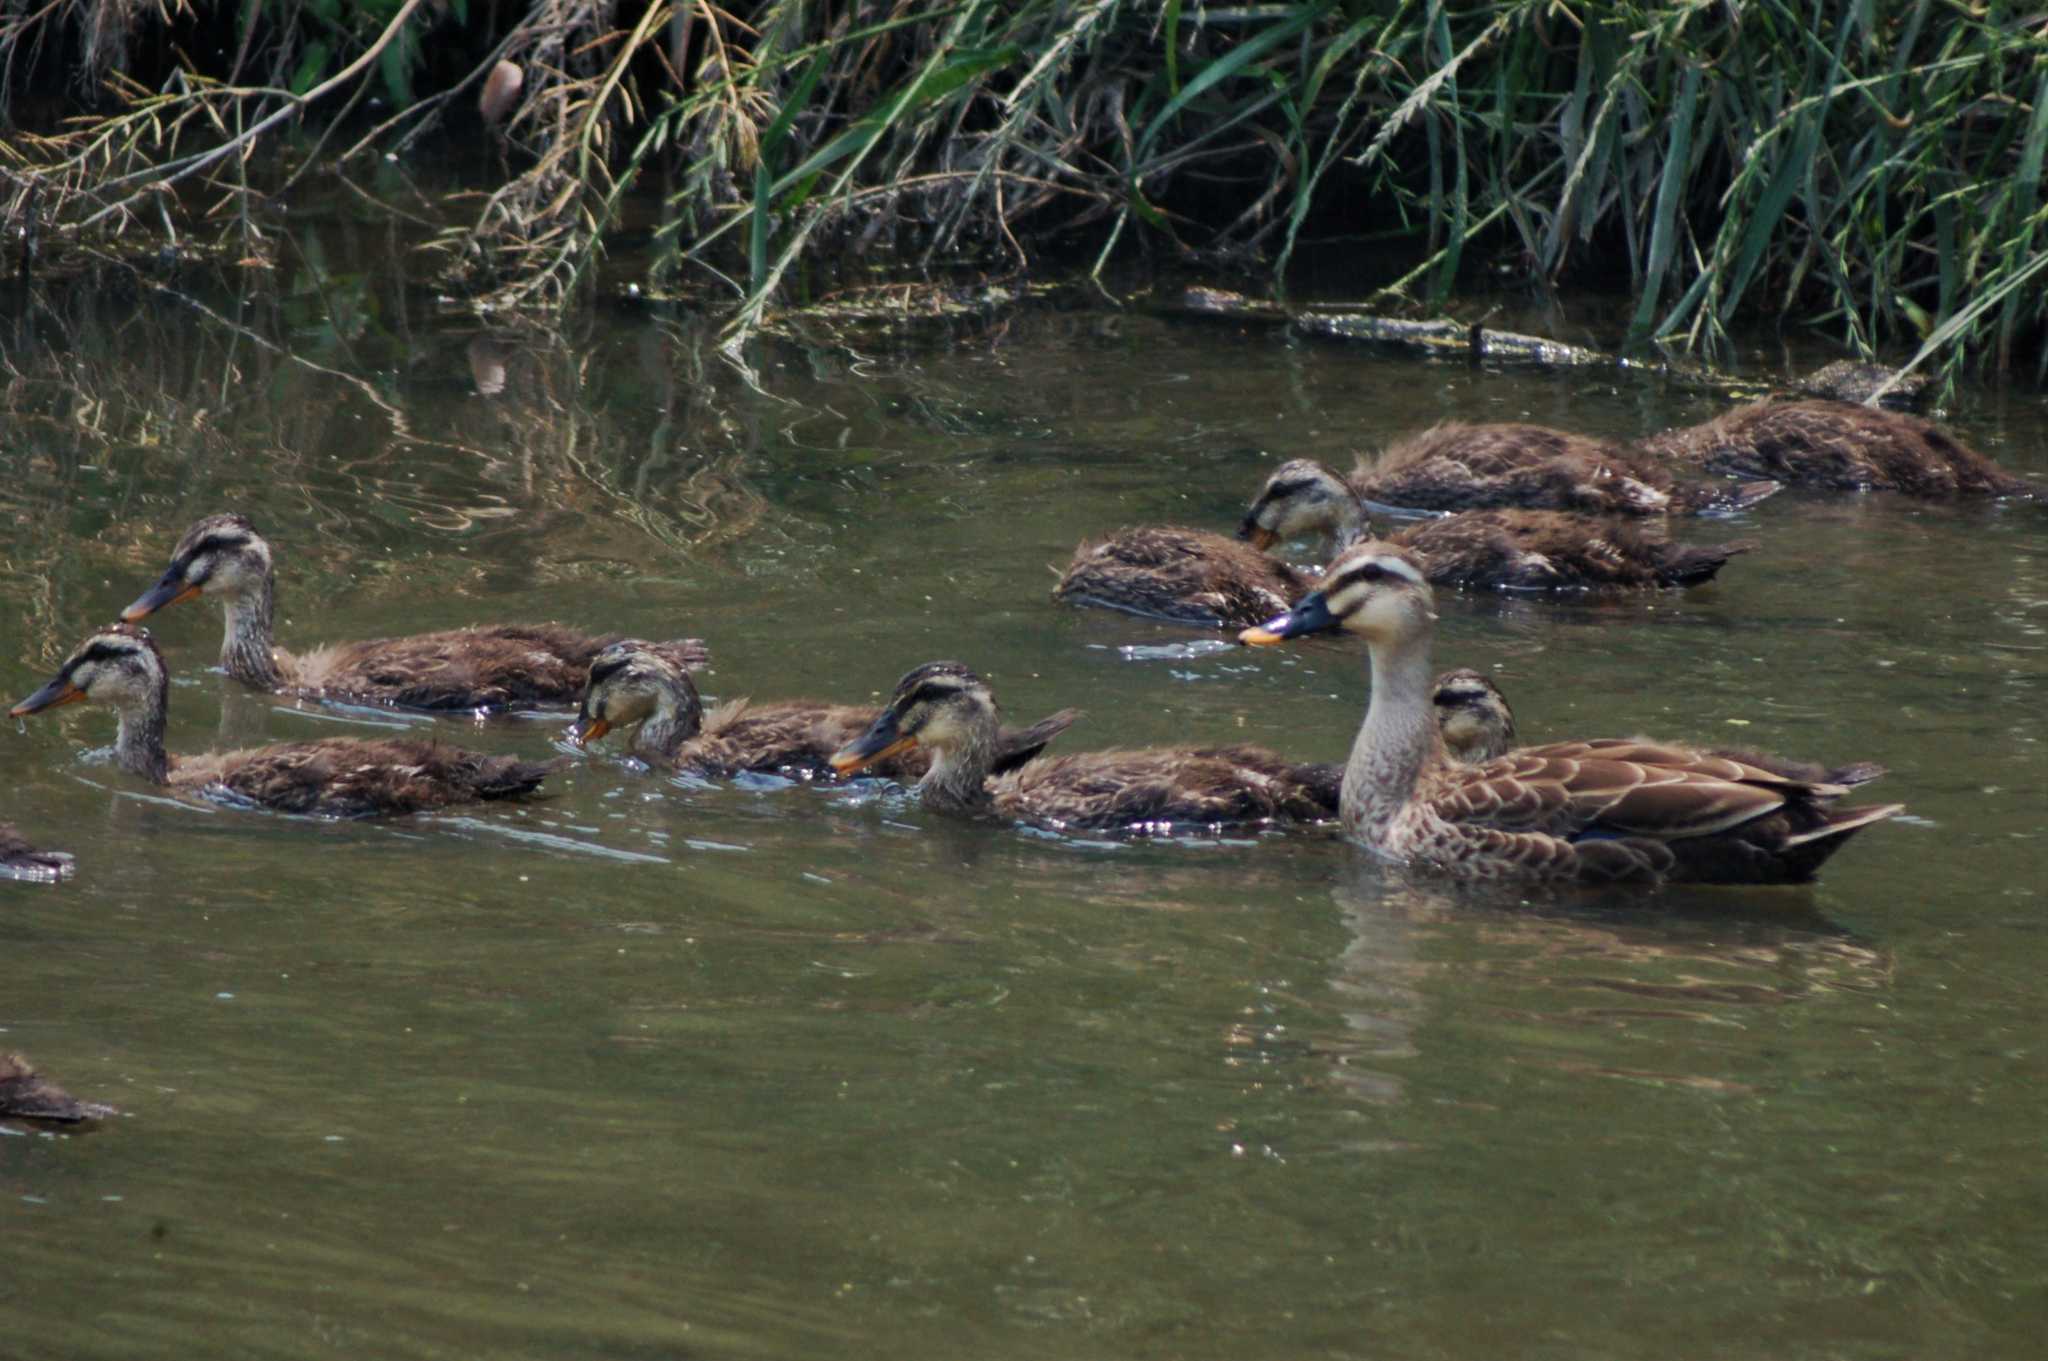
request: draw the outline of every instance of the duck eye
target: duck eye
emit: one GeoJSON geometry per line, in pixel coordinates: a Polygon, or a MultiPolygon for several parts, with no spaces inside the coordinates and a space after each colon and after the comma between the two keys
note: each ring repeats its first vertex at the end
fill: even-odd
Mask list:
{"type": "Polygon", "coordinates": [[[1369,582],[1376,582],[1386,579],[1389,574],[1385,569],[1376,563],[1365,563],[1353,573],[1358,580],[1369,582]]]}

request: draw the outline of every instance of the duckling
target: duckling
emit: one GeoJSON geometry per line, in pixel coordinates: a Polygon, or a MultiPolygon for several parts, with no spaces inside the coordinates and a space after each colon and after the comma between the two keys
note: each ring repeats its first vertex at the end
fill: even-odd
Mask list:
{"type": "Polygon", "coordinates": [[[67,852],[40,850],[32,847],[11,823],[0,823],[0,877],[48,881],[54,881],[68,876],[74,868],[74,858],[67,852]]]}
{"type": "MultiPolygon", "coordinates": [[[[1431,698],[1449,757],[1462,764],[1483,764],[1507,754],[1514,746],[1516,731],[1514,715],[1503,692],[1491,680],[1475,670],[1460,669],[1437,676],[1431,698]]],[[[1815,763],[1790,759],[1748,748],[1714,747],[1705,749],[1705,755],[1752,767],[1801,783],[1851,787],[1872,781],[1887,773],[1884,766],[1871,762],[1859,762],[1832,768],[1815,763]]]]}
{"type": "Polygon", "coordinates": [[[2038,496],[2043,488],[2007,472],[1930,421],[1911,414],[1823,400],[1763,401],[1738,408],[1698,425],[1667,430],[1643,442],[1644,451],[1708,474],[1738,478],[1769,477],[1786,484],[1840,491],[1887,490],[1924,498],[2038,496]]]}
{"type": "Polygon", "coordinates": [[[1337,790],[1334,768],[1299,765],[1257,746],[1095,752],[1042,759],[1008,774],[995,774],[999,715],[988,686],[976,673],[958,662],[932,662],[914,668],[899,681],[889,705],[870,727],[831,758],[834,768],[846,776],[916,751],[929,751],[931,765],[915,787],[925,806],[946,814],[1003,817],[1061,830],[1150,831],[1185,824],[1208,828],[1272,822],[1321,821],[1333,815],[1337,790]]]}
{"type": "Polygon", "coordinates": [[[338,818],[396,815],[524,794],[536,788],[551,768],[512,757],[485,755],[430,740],[334,738],[191,756],[169,754],[164,745],[169,686],[162,656],[146,629],[119,623],[97,632],[68,657],[51,680],[8,712],[18,718],[87,699],[111,706],[119,717],[114,762],[130,774],[172,790],[285,813],[338,818]]]}
{"type": "Polygon", "coordinates": [[[1284,609],[1307,589],[1307,581],[1290,566],[1216,533],[1174,526],[1127,528],[1107,538],[1083,542],[1054,589],[1052,598],[1069,604],[1110,608],[1202,627],[1242,627],[1284,609]]]}
{"type": "Polygon", "coordinates": [[[1338,555],[1318,588],[1289,612],[1239,635],[1245,644],[1270,645],[1308,634],[1343,628],[1366,639],[1370,650],[1371,700],[1342,779],[1341,820],[1348,834],[1387,859],[1468,878],[1566,881],[1663,880],[1738,883],[1804,882],[1856,831],[1903,811],[1899,804],[1836,808],[1845,787],[1796,779],[1703,751],[1644,739],[1605,739],[1525,747],[1477,767],[1452,764],[1431,708],[1430,650],[1435,618],[1431,588],[1417,559],[1392,544],[1368,541],[1338,555]]]}
{"type": "MultiPolygon", "coordinates": [[[[708,776],[728,776],[744,771],[774,772],[801,779],[833,778],[832,756],[867,729],[881,712],[877,708],[790,701],[758,705],[744,699],[725,704],[706,716],[694,683],[670,655],[639,641],[628,640],[608,646],[593,662],[577,719],[568,734],[579,746],[600,739],[614,728],[636,728],[629,745],[635,754],[655,763],[708,776]]],[[[1007,772],[1031,760],[1079,717],[1079,710],[1064,709],[1023,730],[1004,729],[998,736],[994,769],[1007,772]]],[[[927,753],[908,752],[877,765],[877,775],[915,781],[930,767],[927,753]]]]}
{"type": "Polygon", "coordinates": [[[1398,441],[1352,473],[1349,482],[1358,497],[1384,508],[1444,511],[1513,507],[1609,514],[1644,515],[1728,513],[1750,507],[1781,489],[1777,482],[1678,482],[1651,461],[1621,444],[1533,425],[1447,423],[1398,441]]]}
{"type": "MultiPolygon", "coordinates": [[[[218,597],[226,614],[221,666],[236,680],[255,689],[325,699],[436,711],[509,710],[575,702],[591,659],[618,635],[594,636],[556,624],[484,626],[340,644],[292,655],[274,643],[275,576],[271,549],[246,516],[221,513],[200,519],[182,537],[161,580],[122,612],[123,621],[135,623],[168,605],[202,596],[218,597]]],[[[685,639],[666,644],[684,665],[702,666],[709,656],[701,640],[685,639]]]]}
{"type": "MultiPolygon", "coordinates": [[[[1459,512],[1414,524],[1391,534],[1387,540],[1415,554],[1433,584],[1457,588],[1520,591],[1585,591],[1612,593],[1692,586],[1710,580],[1730,557],[1755,547],[1749,540],[1707,546],[1674,544],[1652,536],[1621,516],[1590,517],[1555,511],[1498,509],[1459,512]]],[[[1284,538],[1314,533],[1330,534],[1341,549],[1369,533],[1366,507],[1352,485],[1327,466],[1304,458],[1283,463],[1269,478],[1243,517],[1237,535],[1261,550],[1284,538]]]]}
{"type": "Polygon", "coordinates": [[[92,1118],[104,1108],[93,1108],[77,1101],[62,1089],[44,1077],[21,1054],[0,1052],[0,1118],[7,1117],[65,1123],[78,1123],[92,1118]]]}

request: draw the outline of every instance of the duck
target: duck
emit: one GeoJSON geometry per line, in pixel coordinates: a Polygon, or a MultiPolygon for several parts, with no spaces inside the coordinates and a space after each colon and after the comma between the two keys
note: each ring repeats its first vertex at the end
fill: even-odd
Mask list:
{"type": "MultiPolygon", "coordinates": [[[[1433,684],[1431,699],[1449,758],[1461,764],[1484,764],[1507,754],[1515,745],[1516,725],[1512,708],[1498,685],[1477,670],[1461,669],[1441,673],[1433,684]]],[[[1790,780],[1848,788],[1868,783],[1888,773],[1882,764],[1865,761],[1831,767],[1744,747],[1714,746],[1703,749],[1710,756],[1758,768],[1790,780]]]]}
{"type": "Polygon", "coordinates": [[[2044,489],[2010,473],[1933,422],[1913,414],[1830,400],[1765,400],[1738,407],[1701,424],[1667,430],[1644,441],[1641,448],[1650,455],[1711,476],[1773,479],[1787,485],[1836,491],[1890,491],[1926,499],[2037,497],[2044,489]]]}
{"type": "Polygon", "coordinates": [[[1925,406],[1931,396],[1932,384],[1925,376],[1896,370],[1863,360],[1846,358],[1830,362],[1794,380],[1791,386],[1799,395],[1845,403],[1872,403],[1891,410],[1917,412],[1925,406]]]}
{"type": "Polygon", "coordinates": [[[0,823],[0,877],[46,881],[54,881],[68,876],[74,868],[74,858],[67,852],[42,850],[32,846],[12,823],[0,823]]]}
{"type": "MultiPolygon", "coordinates": [[[[689,673],[662,649],[639,640],[626,640],[606,647],[592,662],[578,714],[567,735],[579,747],[603,738],[614,729],[630,729],[629,750],[653,764],[710,777],[727,777],[746,771],[775,773],[806,780],[835,778],[832,756],[870,727],[881,711],[876,707],[827,704],[799,700],[759,704],[743,699],[724,704],[707,715],[689,673]]],[[[1034,758],[1080,716],[1069,707],[1023,730],[1005,729],[998,734],[993,769],[1004,773],[1034,758]]],[[[907,752],[877,764],[874,774],[914,782],[931,764],[927,752],[907,752]]]]}
{"type": "Polygon", "coordinates": [[[0,1116],[61,1123],[80,1123],[105,1112],[106,1108],[92,1107],[78,1101],[41,1074],[20,1053],[0,1052],[0,1116]]]}
{"type": "MultiPolygon", "coordinates": [[[[1711,580],[1731,557],[1754,549],[1748,540],[1709,545],[1675,544],[1645,531],[1635,519],[1612,514],[1595,517],[1559,511],[1494,509],[1460,511],[1413,524],[1390,534],[1387,540],[1415,554],[1433,585],[1472,590],[1621,593],[1695,586],[1711,580]]],[[[1293,459],[1276,468],[1248,508],[1236,533],[1261,551],[1284,539],[1313,534],[1329,535],[1340,549],[1369,535],[1368,509],[1353,485],[1328,466],[1310,459],[1293,459]]]]}
{"type": "Polygon", "coordinates": [[[46,684],[8,710],[11,717],[20,718],[86,700],[113,707],[119,721],[113,761],[129,774],[182,795],[195,795],[254,809],[327,818],[362,818],[405,814],[527,794],[539,785],[552,767],[508,756],[486,755],[436,741],[405,738],[328,738],[198,755],[169,754],[164,744],[169,682],[161,653],[146,629],[118,623],[94,633],[69,656],[46,684]]]}
{"type": "Polygon", "coordinates": [[[1904,811],[1900,804],[1836,807],[1846,787],[1796,778],[1694,748],[1642,738],[1571,741],[1521,748],[1479,766],[1453,763],[1431,708],[1430,656],[1435,620],[1433,593],[1420,561],[1395,544],[1367,540],[1336,557],[1318,587],[1288,612],[1239,634],[1243,643],[1267,647],[1310,634],[1342,629],[1365,639],[1370,652],[1371,700],[1341,780],[1340,819],[1346,833],[1383,858],[1414,868],[1470,879],[1574,882],[1796,883],[1808,880],[1854,833],[1904,811]]]}
{"type": "Polygon", "coordinates": [[[1289,565],[1221,534],[1182,526],[1149,526],[1124,529],[1078,546],[1052,593],[1054,600],[1071,605],[1108,608],[1199,627],[1239,629],[1286,608],[1308,590],[1308,579],[1289,565]]]}
{"type": "MultiPolygon", "coordinates": [[[[575,703],[592,657],[619,635],[593,635],[558,624],[482,626],[339,644],[295,654],[278,647],[274,639],[275,577],[272,548],[245,515],[230,513],[206,516],[194,523],[180,540],[161,579],[122,612],[122,621],[135,624],[167,606],[204,596],[220,600],[226,618],[220,665],[232,678],[256,690],[308,698],[440,712],[496,712],[575,703]]],[[[701,640],[684,639],[666,644],[685,665],[702,666],[709,656],[701,640]]]]}
{"type": "Polygon", "coordinates": [[[1043,758],[1008,773],[995,772],[1000,715],[987,682],[961,662],[939,661],[916,666],[899,680],[888,705],[869,727],[831,759],[839,774],[851,775],[913,752],[929,752],[930,765],[914,787],[922,804],[942,814],[1023,822],[1057,831],[1076,830],[1135,833],[1326,821],[1335,814],[1338,784],[1336,767],[1298,764],[1255,745],[1102,751],[1043,758]]]}
{"type": "Polygon", "coordinates": [[[1779,491],[1780,483],[1764,478],[1738,482],[1678,481],[1645,454],[1620,443],[1529,424],[1473,424],[1452,422],[1400,439],[1353,471],[1348,481],[1358,497],[1378,509],[1414,512],[1490,509],[1509,507],[1637,516],[1727,514],[1747,509],[1779,491]]]}

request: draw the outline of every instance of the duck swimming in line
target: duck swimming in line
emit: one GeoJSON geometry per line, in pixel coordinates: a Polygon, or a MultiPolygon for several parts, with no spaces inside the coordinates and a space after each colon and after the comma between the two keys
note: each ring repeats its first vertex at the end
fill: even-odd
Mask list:
{"type": "Polygon", "coordinates": [[[958,662],[931,662],[913,669],[900,680],[888,706],[871,727],[832,758],[835,769],[849,775],[913,752],[930,752],[930,767],[915,786],[921,802],[938,813],[1016,820],[1050,828],[1135,832],[1208,829],[1278,822],[1317,822],[1335,815],[1337,791],[1336,768],[1292,762],[1256,746],[1103,751],[1045,758],[1003,775],[995,772],[1000,717],[988,686],[976,673],[958,662]]]}
{"type": "Polygon", "coordinates": [[[1249,645],[1271,645],[1312,633],[1342,629],[1366,639],[1371,655],[1371,700],[1341,781],[1341,818],[1347,834],[1389,860],[1470,878],[1567,881],[1658,880],[1779,884],[1807,880],[1855,831],[1901,812],[1900,804],[1835,808],[1846,787],[1798,779],[1704,751],[1642,739],[1604,739],[1525,747],[1479,766],[1451,762],[1432,707],[1429,657],[1435,620],[1432,593],[1418,561],[1390,543],[1368,542],[1352,547],[1333,561],[1320,586],[1288,613],[1239,635],[1249,645]]]}
{"type": "Polygon", "coordinates": [[[8,711],[15,719],[85,700],[110,705],[119,717],[114,762],[128,773],[178,793],[211,797],[285,813],[337,818],[395,815],[526,794],[539,786],[550,767],[507,756],[485,755],[439,742],[405,738],[379,739],[330,738],[194,756],[168,754],[164,743],[169,684],[161,654],[145,629],[118,623],[90,637],[66,660],[49,682],[8,711]]]}
{"type": "Polygon", "coordinates": [[[1643,451],[1710,475],[1743,478],[1773,478],[1787,485],[1842,491],[1892,491],[1929,499],[2038,496],[2043,488],[2008,472],[1931,421],[1907,413],[1823,400],[1764,401],[1739,407],[1704,423],[1665,431],[1642,442],[1643,451]]]}
{"type": "MultiPolygon", "coordinates": [[[[1594,517],[1556,511],[1500,509],[1463,511],[1410,525],[1391,534],[1387,540],[1414,553],[1432,584],[1464,589],[1515,591],[1572,591],[1608,594],[1692,586],[1711,580],[1730,557],[1755,547],[1749,540],[1713,545],[1675,544],[1643,529],[1638,521],[1614,515],[1594,517]]],[[[1329,536],[1340,549],[1369,535],[1368,510],[1354,486],[1326,465],[1304,458],[1282,464],[1267,480],[1243,517],[1237,536],[1263,550],[1282,540],[1308,535],[1329,536]]]]}
{"type": "Polygon", "coordinates": [[[1285,609],[1309,588],[1309,579],[1288,565],[1218,533],[1175,526],[1129,528],[1103,539],[1081,543],[1053,591],[1053,599],[1067,604],[1108,608],[1200,627],[1238,629],[1285,609]]]}
{"type": "MultiPolygon", "coordinates": [[[[295,655],[278,647],[274,640],[275,575],[271,548],[244,515],[223,513],[201,519],[181,539],[161,580],[122,612],[123,621],[138,622],[165,606],[204,596],[220,600],[226,617],[221,664],[231,677],[255,689],[325,699],[436,711],[506,710],[575,703],[592,658],[618,635],[596,636],[555,624],[483,626],[340,644],[295,655]]],[[[700,640],[686,639],[664,644],[683,665],[701,666],[709,656],[700,640]]]]}
{"type": "Polygon", "coordinates": [[[1780,490],[1780,483],[1764,480],[1741,482],[1677,481],[1651,458],[1618,443],[1533,425],[1447,423],[1394,442],[1375,459],[1363,463],[1346,479],[1357,497],[1380,508],[1431,511],[1519,508],[1637,516],[1730,513],[1751,506],[1780,490]]]}
{"type": "MultiPolygon", "coordinates": [[[[835,778],[832,756],[869,728],[881,711],[876,708],[788,700],[759,705],[744,699],[722,705],[707,716],[695,686],[670,655],[643,642],[628,640],[610,645],[593,660],[579,714],[568,735],[578,746],[596,741],[614,729],[631,729],[630,750],[653,764],[720,778],[744,771],[775,773],[800,779],[835,778]]],[[[1025,729],[998,733],[993,769],[1006,772],[1031,760],[1079,717],[1079,710],[1065,709],[1025,729]]],[[[928,753],[909,751],[878,764],[875,774],[915,782],[931,765],[928,753]]]]}

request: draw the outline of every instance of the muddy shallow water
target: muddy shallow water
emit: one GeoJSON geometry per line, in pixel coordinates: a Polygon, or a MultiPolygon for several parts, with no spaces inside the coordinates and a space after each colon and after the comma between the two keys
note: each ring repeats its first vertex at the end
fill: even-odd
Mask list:
{"type": "MultiPolygon", "coordinates": [[[[2048,746],[2048,511],[1784,494],[1741,519],[1680,532],[1762,541],[1708,589],[1614,604],[1444,598],[1438,658],[1492,672],[1515,700],[1525,739],[1640,732],[1882,764],[1910,816],[1859,836],[1812,889],[1521,898],[1401,879],[1328,834],[1114,844],[946,823],[886,787],[679,784],[604,751],[578,764],[542,803],[382,824],[326,825],[167,802],[99,760],[112,719],[80,706],[6,734],[7,819],[79,858],[66,885],[0,884],[0,1042],[121,1115],[82,1138],[0,1129],[0,1349],[77,1357],[362,1356],[2015,1356],[2035,1354],[2048,1268],[2041,1175],[2048,746]]],[[[155,577],[185,524],[214,509],[246,510],[277,546],[285,644],[529,617],[713,644],[713,696],[877,698],[913,663],[955,656],[989,675],[1011,717],[1085,706],[1066,748],[1228,739],[1341,758],[1366,700],[1360,655],[1343,642],[1251,655],[1160,624],[1049,604],[1050,572],[1083,535],[1146,520],[1228,526],[1277,457],[1333,460],[1434,419],[1530,419],[1627,437],[1712,414],[1718,402],[1643,378],[1469,371],[1101,307],[1034,310],[937,334],[761,341],[729,364],[691,321],[609,309],[561,339],[484,326],[375,279],[308,275],[274,308],[69,297],[11,337],[0,675],[13,699],[155,577]]],[[[214,671],[219,615],[187,604],[152,621],[173,665],[172,748],[408,726],[538,758],[563,752],[560,716],[475,723],[308,709],[241,692],[214,671]]],[[[1948,417],[2014,469],[2048,476],[2048,408],[2037,395],[1964,392],[1948,417]]]]}

